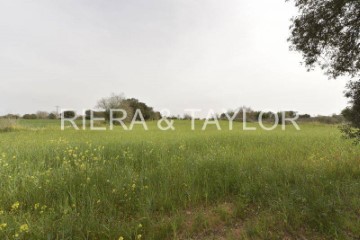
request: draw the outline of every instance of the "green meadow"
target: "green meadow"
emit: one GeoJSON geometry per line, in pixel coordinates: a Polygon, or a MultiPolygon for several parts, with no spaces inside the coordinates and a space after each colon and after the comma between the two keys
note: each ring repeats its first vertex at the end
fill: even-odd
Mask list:
{"type": "Polygon", "coordinates": [[[357,239],[360,235],[360,147],[342,138],[337,126],[312,123],[300,124],[300,132],[290,125],[284,130],[264,131],[259,128],[255,131],[242,131],[242,123],[234,123],[234,130],[228,131],[228,122],[221,122],[222,131],[218,131],[214,126],[209,126],[206,131],[201,131],[202,122],[196,122],[196,130],[192,132],[190,121],[175,121],[175,131],[159,131],[155,122],[148,122],[149,131],[144,131],[140,124],[132,131],[125,131],[118,127],[111,131],[76,131],[71,128],[61,131],[59,120],[20,120],[16,129],[0,132],[0,239],[219,239],[357,239]]]}

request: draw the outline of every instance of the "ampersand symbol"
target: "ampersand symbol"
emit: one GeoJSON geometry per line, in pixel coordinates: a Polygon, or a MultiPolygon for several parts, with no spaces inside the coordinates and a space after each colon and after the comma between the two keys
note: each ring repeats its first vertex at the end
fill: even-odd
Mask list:
{"type": "Polygon", "coordinates": [[[170,115],[170,111],[168,109],[164,109],[160,111],[162,112],[161,113],[162,117],[157,123],[158,128],[163,131],[166,131],[170,129],[173,130],[175,130],[175,127],[173,126],[174,122],[173,120],[170,120],[166,117],[170,115]],[[165,128],[162,123],[164,123],[166,124],[165,128]]]}

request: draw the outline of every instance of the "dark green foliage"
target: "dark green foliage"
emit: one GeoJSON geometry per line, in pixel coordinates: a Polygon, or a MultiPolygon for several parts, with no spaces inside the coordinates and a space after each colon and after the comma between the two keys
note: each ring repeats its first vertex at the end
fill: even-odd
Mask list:
{"type": "Polygon", "coordinates": [[[63,114],[64,118],[71,118],[75,117],[76,113],[73,111],[64,111],[63,114]]]}
{"type": "MultiPolygon", "coordinates": [[[[125,98],[123,94],[113,94],[109,97],[100,99],[98,102],[97,107],[104,114],[97,112],[96,114],[101,116],[99,117],[104,117],[106,121],[110,121],[110,114],[111,110],[123,110],[127,113],[127,117],[124,121],[131,121],[136,110],[139,109],[145,120],[155,120],[161,118],[161,114],[158,112],[154,112],[153,108],[144,103],[139,101],[138,99],[132,98],[129,99],[125,98]]],[[[113,118],[119,118],[123,117],[121,112],[117,111],[113,111],[113,118]]],[[[90,117],[90,110],[85,113],[87,119],[91,118],[90,117]]],[[[141,120],[138,114],[136,120],[141,120]]]]}
{"type": "Polygon", "coordinates": [[[49,119],[57,119],[57,115],[54,113],[50,113],[48,116],[49,119]]]}
{"type": "Polygon", "coordinates": [[[347,85],[348,91],[345,96],[350,99],[351,99],[350,104],[351,102],[352,106],[345,109],[343,112],[344,117],[351,122],[352,127],[360,128],[360,83],[359,81],[357,82],[351,82],[347,85]]]}
{"type": "MultiPolygon", "coordinates": [[[[155,119],[155,112],[154,112],[152,107],[147,106],[145,103],[141,102],[138,99],[132,98],[128,99],[126,99],[125,102],[127,102],[130,107],[134,112],[138,109],[140,110],[145,120],[148,120],[155,119]]],[[[137,120],[141,120],[138,115],[137,120]]]]}
{"type": "Polygon", "coordinates": [[[298,116],[300,117],[298,118],[303,119],[309,119],[312,117],[308,114],[302,114],[298,116]]]}
{"type": "Polygon", "coordinates": [[[355,141],[356,143],[360,143],[360,81],[356,81],[358,82],[351,82],[347,85],[348,91],[347,90],[346,95],[350,100],[351,106],[350,106],[343,110],[342,114],[349,122],[348,124],[342,127],[342,131],[345,135],[348,138],[352,139],[356,139],[355,141]]]}
{"type": "MultiPolygon", "coordinates": [[[[103,112],[93,111],[93,117],[96,118],[105,118],[105,113],[103,112]]],[[[85,113],[85,118],[86,120],[90,120],[91,118],[91,110],[86,110],[85,113]]]]}
{"type": "Polygon", "coordinates": [[[21,117],[19,115],[15,114],[7,114],[3,116],[0,116],[0,120],[1,118],[4,119],[18,119],[21,117]]]}
{"type": "Polygon", "coordinates": [[[335,78],[344,75],[358,76],[360,66],[360,50],[359,46],[360,34],[360,1],[356,0],[294,0],[300,12],[297,16],[293,18],[293,24],[291,27],[291,36],[289,40],[292,44],[294,50],[302,52],[306,66],[312,69],[315,64],[319,64],[331,76],[335,78]]]}
{"type": "MultiPolygon", "coordinates": [[[[360,69],[360,0],[294,0],[296,6],[299,10],[299,14],[293,18],[293,23],[291,27],[291,35],[289,40],[292,44],[292,49],[302,53],[305,63],[309,70],[313,69],[317,63],[330,77],[335,78],[342,76],[349,76],[353,78],[359,77],[360,69]]],[[[343,115],[350,124],[344,127],[343,131],[348,138],[357,138],[360,142],[360,123],[359,119],[360,111],[360,103],[359,98],[360,86],[359,82],[351,82],[348,86],[349,91],[345,94],[350,100],[351,105],[343,111],[343,115]]]]}
{"type": "Polygon", "coordinates": [[[37,119],[37,115],[35,114],[25,114],[24,116],[23,114],[23,119],[37,119]]]}

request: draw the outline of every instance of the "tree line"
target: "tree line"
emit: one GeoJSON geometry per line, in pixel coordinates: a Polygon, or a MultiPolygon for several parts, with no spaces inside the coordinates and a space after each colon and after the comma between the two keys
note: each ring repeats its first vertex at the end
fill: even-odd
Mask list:
{"type": "MultiPolygon", "coordinates": [[[[125,98],[123,94],[113,94],[109,97],[106,97],[99,100],[96,105],[94,109],[90,109],[85,111],[85,113],[81,113],[79,114],[75,111],[64,111],[60,113],[54,112],[38,111],[35,113],[30,113],[22,115],[14,114],[9,114],[2,116],[2,118],[21,119],[58,119],[62,116],[66,117],[64,118],[82,117],[83,114],[86,119],[90,119],[91,115],[97,118],[103,118],[107,121],[109,121],[111,109],[122,109],[126,112],[127,116],[127,120],[131,121],[133,117],[136,110],[139,109],[141,113],[145,120],[157,120],[161,118],[161,114],[157,111],[154,111],[153,107],[148,106],[146,103],[142,102],[135,98],[125,98]]],[[[112,115],[116,118],[121,117],[121,113],[116,112],[112,115]]]]}
{"type": "MultiPolygon", "coordinates": [[[[111,94],[111,96],[102,98],[98,101],[94,109],[89,109],[79,115],[74,111],[65,111],[59,114],[55,112],[38,111],[35,113],[24,114],[23,116],[10,114],[1,117],[3,118],[18,119],[58,119],[62,116],[65,118],[76,118],[89,120],[92,118],[102,118],[109,123],[110,120],[110,113],[111,109],[122,109],[122,112],[113,112],[113,118],[122,118],[124,113],[127,117],[123,120],[129,122],[133,119],[136,109],[140,110],[142,116],[146,121],[151,120],[158,120],[162,118],[161,112],[156,111],[151,107],[135,98],[125,98],[123,94],[111,94]]],[[[225,112],[215,114],[213,117],[219,120],[228,120],[228,116],[232,118],[236,121],[243,122],[241,121],[255,122],[259,120],[260,116],[263,121],[273,122],[275,119],[275,113],[281,123],[283,115],[282,112],[274,113],[270,112],[256,111],[249,107],[244,106],[234,110],[229,110],[225,112]],[[246,119],[244,119],[244,112],[246,112],[246,119]]],[[[344,122],[346,117],[342,116],[347,114],[347,110],[344,110],[342,115],[333,114],[332,116],[312,116],[308,114],[300,114],[298,121],[305,122],[318,122],[328,124],[339,124],[344,122]]],[[[176,115],[168,116],[169,119],[186,120],[191,120],[192,116],[188,114],[176,115]]],[[[286,111],[285,117],[292,118],[296,115],[296,111],[286,111]]],[[[141,120],[138,114],[136,120],[141,120]]],[[[197,120],[201,120],[200,118],[196,118],[197,120]]]]}

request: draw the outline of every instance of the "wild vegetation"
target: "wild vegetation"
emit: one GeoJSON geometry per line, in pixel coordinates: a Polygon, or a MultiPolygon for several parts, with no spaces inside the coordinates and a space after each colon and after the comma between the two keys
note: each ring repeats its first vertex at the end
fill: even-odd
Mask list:
{"type": "Polygon", "coordinates": [[[60,124],[58,120],[19,120],[20,131],[0,132],[0,239],[252,239],[300,238],[305,239],[353,239],[360,235],[360,148],[342,139],[337,126],[308,123],[301,124],[301,132],[289,125],[285,132],[279,129],[269,132],[261,130],[253,131],[242,131],[242,124],[235,123],[233,132],[226,130],[228,122],[221,122],[224,130],[220,131],[210,127],[205,131],[201,131],[201,121],[196,122],[197,130],[190,131],[190,121],[175,121],[176,131],[159,131],[154,121],[149,123],[149,131],[144,131],[140,125],[132,131],[123,131],[120,126],[111,131],[76,131],[70,128],[59,132],[60,124]]]}

